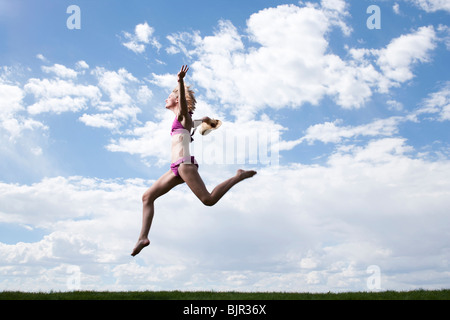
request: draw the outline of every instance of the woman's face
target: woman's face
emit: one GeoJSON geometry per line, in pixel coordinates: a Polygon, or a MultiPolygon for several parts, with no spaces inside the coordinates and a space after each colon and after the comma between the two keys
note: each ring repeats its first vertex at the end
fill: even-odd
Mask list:
{"type": "Polygon", "coordinates": [[[171,109],[177,106],[178,102],[178,99],[177,99],[175,94],[173,93],[171,93],[165,101],[166,103],[166,109],[171,109]]]}

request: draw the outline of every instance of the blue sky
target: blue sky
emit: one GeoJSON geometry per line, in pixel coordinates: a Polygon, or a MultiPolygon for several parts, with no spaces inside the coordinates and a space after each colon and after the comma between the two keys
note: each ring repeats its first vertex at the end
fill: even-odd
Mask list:
{"type": "Polygon", "coordinates": [[[70,290],[75,278],[76,288],[90,290],[157,290],[330,291],[369,290],[370,266],[379,267],[381,284],[377,289],[448,288],[449,235],[447,230],[450,193],[449,160],[450,81],[448,76],[450,43],[449,4],[436,0],[362,1],[190,1],[88,1],[0,1],[0,290],[70,290]],[[169,130],[173,115],[164,109],[164,100],[176,84],[175,75],[183,63],[191,66],[186,81],[195,89],[198,102],[196,117],[209,116],[223,119],[223,127],[210,136],[197,136],[191,148],[200,163],[200,173],[209,188],[233,174],[237,167],[258,169],[258,176],[234,188],[213,208],[205,208],[185,186],[180,186],[156,203],[156,217],[150,236],[152,245],[135,258],[128,256],[138,236],[141,218],[141,194],[170,167],[169,130]],[[76,4],[80,10],[80,29],[69,29],[67,7],[76,4]],[[380,9],[380,29],[368,29],[368,6],[375,5],[380,9]],[[240,149],[238,141],[256,139],[257,148],[240,149]]]}

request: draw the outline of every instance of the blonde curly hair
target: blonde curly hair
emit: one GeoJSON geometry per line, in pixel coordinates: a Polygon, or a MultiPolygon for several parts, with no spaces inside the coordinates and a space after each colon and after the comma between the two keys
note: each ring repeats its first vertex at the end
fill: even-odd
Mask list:
{"type": "MultiPolygon", "coordinates": [[[[195,110],[196,99],[195,98],[195,93],[192,89],[191,91],[191,86],[186,86],[185,84],[185,96],[188,107],[188,111],[190,112],[194,112],[195,110]]],[[[175,95],[177,99],[179,95],[179,91],[177,86],[172,92],[175,94],[175,95]]]]}

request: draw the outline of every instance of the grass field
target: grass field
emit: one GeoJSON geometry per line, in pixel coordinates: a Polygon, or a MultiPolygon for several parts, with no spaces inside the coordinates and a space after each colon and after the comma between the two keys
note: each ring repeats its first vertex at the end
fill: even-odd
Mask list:
{"type": "Polygon", "coordinates": [[[316,294],[310,293],[291,293],[269,292],[248,293],[236,292],[223,292],[205,291],[193,292],[171,291],[108,292],[85,291],[65,292],[36,293],[18,292],[0,292],[0,300],[450,300],[450,290],[420,290],[400,292],[394,291],[372,292],[323,293],[316,294]]]}

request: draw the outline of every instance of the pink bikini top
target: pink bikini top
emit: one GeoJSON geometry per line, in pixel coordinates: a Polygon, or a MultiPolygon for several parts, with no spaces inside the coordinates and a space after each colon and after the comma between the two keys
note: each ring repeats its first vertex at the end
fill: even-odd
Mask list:
{"type": "MultiPolygon", "coordinates": [[[[171,135],[178,134],[183,130],[187,131],[187,129],[185,129],[183,125],[179,122],[177,117],[175,117],[175,118],[172,125],[171,131],[171,135]]],[[[194,113],[189,112],[189,114],[192,118],[192,114],[194,113]]],[[[191,136],[191,142],[193,141],[192,134],[191,136]]],[[[189,131],[188,133],[190,134],[189,131]]]]}

